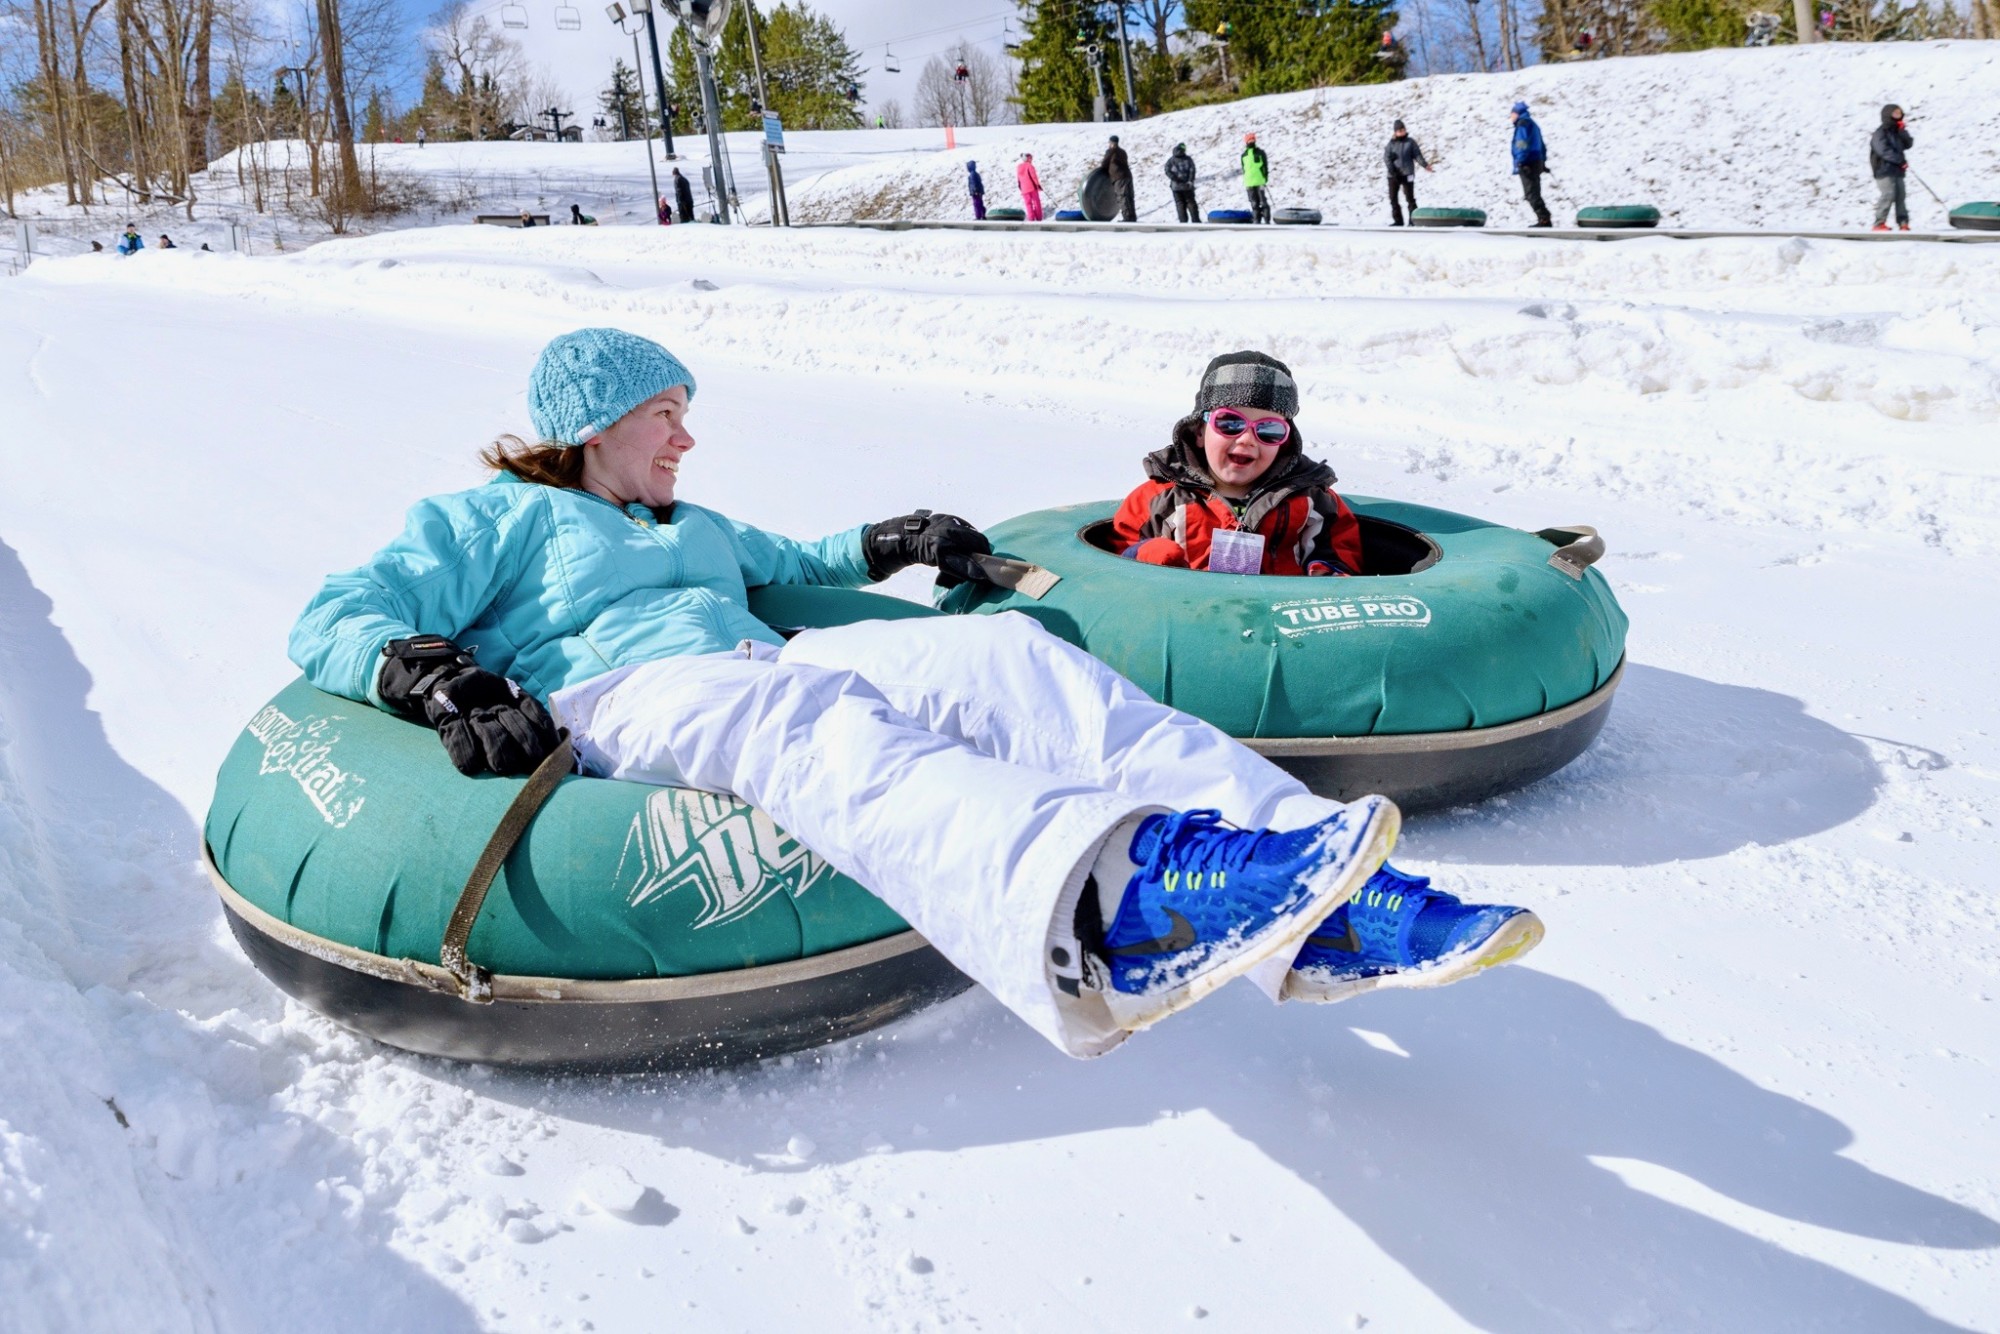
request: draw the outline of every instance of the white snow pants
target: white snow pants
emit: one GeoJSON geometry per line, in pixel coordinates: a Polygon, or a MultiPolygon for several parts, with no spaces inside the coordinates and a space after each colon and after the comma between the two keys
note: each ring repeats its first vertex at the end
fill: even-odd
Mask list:
{"type": "Polygon", "coordinates": [[[1157,703],[1110,668],[1018,613],[1010,613],[872,622],[803,632],[780,648],[746,640],[734,653],[672,658],[617,670],[555,694],[552,709],[575,738],[581,768],[594,775],[732,794],[760,808],[813,852],[881,897],[944,955],[1037,1030],[1074,1056],[1099,1055],[1124,1038],[1091,992],[1072,997],[1056,986],[1050,962],[1052,940],[1068,939],[1084,878],[1113,828],[1154,810],[1214,807],[1242,827],[1302,828],[1336,809],[1276,766],[1204,722],[1157,703]]]}

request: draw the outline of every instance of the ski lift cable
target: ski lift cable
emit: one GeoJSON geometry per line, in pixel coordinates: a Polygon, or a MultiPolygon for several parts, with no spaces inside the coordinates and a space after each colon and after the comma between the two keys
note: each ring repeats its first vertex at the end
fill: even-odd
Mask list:
{"type": "Polygon", "coordinates": [[[878,46],[892,46],[900,42],[907,42],[947,33],[962,33],[970,29],[997,22],[1004,22],[1013,17],[1012,11],[996,11],[989,14],[971,18],[962,22],[920,31],[908,32],[883,39],[877,39],[853,43],[855,47],[866,49],[878,46]]]}

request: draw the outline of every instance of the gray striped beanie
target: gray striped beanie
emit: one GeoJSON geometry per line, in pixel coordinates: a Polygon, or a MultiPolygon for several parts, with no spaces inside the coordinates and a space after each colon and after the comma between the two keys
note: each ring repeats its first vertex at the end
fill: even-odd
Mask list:
{"type": "Polygon", "coordinates": [[[1288,366],[1273,357],[1255,351],[1240,351],[1217,356],[1208,365],[1203,375],[1195,406],[1198,413],[1220,407],[1252,408],[1279,413],[1288,418],[1296,417],[1298,410],[1297,386],[1288,366]]]}

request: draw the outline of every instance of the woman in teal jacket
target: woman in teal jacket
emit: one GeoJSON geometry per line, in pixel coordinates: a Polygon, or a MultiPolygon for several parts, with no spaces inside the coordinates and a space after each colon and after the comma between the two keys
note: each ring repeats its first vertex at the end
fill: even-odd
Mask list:
{"type": "Polygon", "coordinates": [[[975,577],[987,540],[962,520],[925,511],[802,544],[678,499],[695,379],[664,347],[620,330],[586,329],[554,339],[533,370],[528,403],[542,442],[501,441],[484,458],[502,475],[488,486],[419,502],[400,536],[358,568],[329,578],[292,631],[291,654],[316,685],[434,727],[462,773],[526,773],[569,735],[581,772],[731,794],[762,808],[795,839],[878,894],[947,957],[1068,1053],[1092,1056],[1236,976],[1252,974],[1272,998],[1338,999],[1448,958],[1421,977],[1430,986],[1519,954],[1540,935],[1532,913],[1468,906],[1397,877],[1394,892],[1365,895],[1399,824],[1394,806],[1378,796],[1344,807],[1311,795],[1296,780],[1212,727],[1151,700],[1117,673],[1018,614],[867,622],[783,638],[749,613],[746,590],[767,583],[857,586],[917,563],[937,566],[946,579],[975,577]],[[1306,958],[1338,986],[1288,987],[1286,970],[1306,958]]]}

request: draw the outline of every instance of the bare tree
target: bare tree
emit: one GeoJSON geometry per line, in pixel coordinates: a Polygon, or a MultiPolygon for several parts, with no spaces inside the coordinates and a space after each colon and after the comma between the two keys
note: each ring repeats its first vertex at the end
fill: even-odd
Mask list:
{"type": "Polygon", "coordinates": [[[521,48],[484,14],[475,15],[468,0],[454,0],[432,16],[424,45],[455,79],[463,123],[458,128],[466,137],[481,138],[494,127],[507,106],[516,100],[516,87],[522,77],[523,57],[521,48]]]}
{"type": "Polygon", "coordinates": [[[510,118],[523,125],[541,125],[544,111],[551,108],[567,112],[565,84],[545,66],[535,66],[516,79],[509,108],[510,118]]]}
{"type": "Polygon", "coordinates": [[[877,108],[877,114],[884,128],[899,129],[904,127],[904,113],[900,100],[890,99],[877,108]]]}
{"type": "Polygon", "coordinates": [[[919,74],[914,113],[920,125],[984,126],[1003,122],[1011,107],[1014,82],[1012,66],[982,48],[966,44],[947,55],[933,55],[919,74]],[[962,66],[966,77],[957,77],[962,66]]]}

